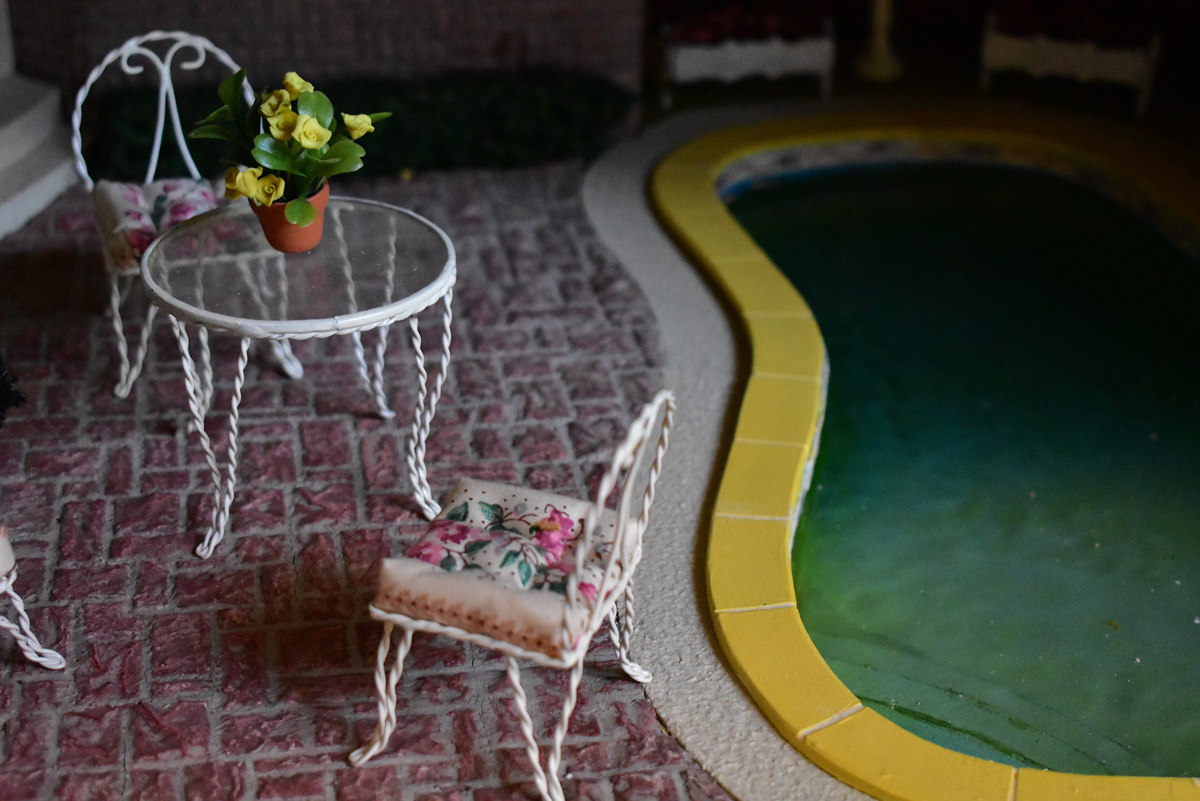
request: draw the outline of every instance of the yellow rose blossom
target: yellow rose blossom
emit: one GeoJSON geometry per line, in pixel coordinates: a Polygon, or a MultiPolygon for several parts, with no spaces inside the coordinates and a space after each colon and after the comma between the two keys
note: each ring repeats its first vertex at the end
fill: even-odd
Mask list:
{"type": "Polygon", "coordinates": [[[225,198],[230,199],[237,199],[241,197],[254,197],[257,192],[258,180],[262,173],[262,167],[257,167],[239,171],[238,167],[231,167],[226,172],[225,177],[226,187],[225,198]]]}
{"type": "Polygon", "coordinates": [[[231,167],[226,170],[225,177],[225,192],[224,196],[226,199],[235,200],[241,196],[236,184],[237,178],[240,171],[238,167],[231,167]]]}
{"type": "Polygon", "coordinates": [[[311,92],[315,90],[312,84],[304,80],[295,72],[288,72],[285,76],[283,83],[285,89],[288,93],[291,100],[295,100],[304,92],[311,92]]]}
{"type": "Polygon", "coordinates": [[[332,135],[331,131],[325,128],[314,118],[308,115],[300,114],[297,119],[295,127],[292,133],[292,138],[299,143],[306,149],[316,149],[326,144],[332,135]]]}
{"type": "Polygon", "coordinates": [[[291,98],[287,90],[281,89],[272,92],[265,97],[259,108],[261,113],[264,117],[269,119],[290,110],[291,98]]]}
{"type": "Polygon", "coordinates": [[[270,131],[272,137],[278,140],[285,140],[291,137],[295,129],[299,115],[293,111],[285,110],[279,114],[267,119],[270,131]]]}
{"type": "Polygon", "coordinates": [[[352,140],[356,140],[365,134],[374,131],[373,125],[370,116],[365,114],[351,115],[343,113],[342,115],[344,124],[352,140]]]}
{"type": "Polygon", "coordinates": [[[255,193],[254,198],[260,205],[271,206],[274,201],[278,199],[283,195],[285,188],[285,183],[283,179],[277,176],[270,175],[258,180],[255,193]]]}

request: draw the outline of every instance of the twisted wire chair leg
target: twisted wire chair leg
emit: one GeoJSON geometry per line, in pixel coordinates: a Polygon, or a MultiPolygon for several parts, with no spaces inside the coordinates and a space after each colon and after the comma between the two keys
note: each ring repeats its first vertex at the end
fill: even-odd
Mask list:
{"type": "Polygon", "coordinates": [[[514,698],[520,726],[526,745],[526,754],[531,763],[534,774],[534,781],[541,795],[550,801],[562,801],[561,788],[557,797],[551,796],[546,775],[540,763],[540,755],[533,729],[533,723],[528,710],[527,701],[520,677],[520,670],[515,658],[505,655],[507,677],[514,691],[514,698]]]}
{"type": "Polygon", "coordinates": [[[0,577],[0,595],[8,595],[17,615],[17,623],[13,623],[5,617],[0,616],[0,627],[10,632],[24,655],[31,661],[49,669],[60,670],[65,667],[65,660],[58,652],[42,646],[31,628],[31,622],[25,609],[22,598],[13,588],[17,572],[15,566],[5,575],[0,577]]]}
{"type": "Polygon", "coordinates": [[[387,659],[391,646],[394,624],[385,621],[383,637],[377,651],[376,669],[374,677],[377,696],[378,721],[370,742],[351,753],[347,761],[354,767],[360,766],[382,750],[386,745],[397,724],[396,710],[397,700],[397,686],[403,671],[404,662],[411,647],[414,630],[402,627],[402,635],[391,671],[387,671],[387,659]]]}
{"type": "Polygon", "coordinates": [[[113,275],[110,279],[110,317],[117,339],[119,376],[114,391],[115,396],[122,399],[127,398],[143,367],[148,350],[150,337],[157,310],[155,304],[150,304],[138,340],[137,347],[131,360],[124,330],[120,307],[124,294],[119,286],[120,276],[113,275]]]}
{"type": "Polygon", "coordinates": [[[633,584],[630,580],[623,595],[623,613],[618,617],[616,603],[610,610],[608,616],[610,640],[617,651],[622,668],[630,678],[640,683],[649,683],[652,679],[652,673],[630,659],[630,644],[635,622],[633,584]]]}
{"type": "Polygon", "coordinates": [[[562,759],[562,747],[569,724],[570,718],[576,705],[578,690],[583,670],[583,661],[581,657],[575,664],[570,672],[568,694],[563,706],[559,720],[554,730],[552,748],[548,759],[547,768],[550,798],[554,801],[562,801],[564,794],[559,775],[559,770],[562,759]]]}

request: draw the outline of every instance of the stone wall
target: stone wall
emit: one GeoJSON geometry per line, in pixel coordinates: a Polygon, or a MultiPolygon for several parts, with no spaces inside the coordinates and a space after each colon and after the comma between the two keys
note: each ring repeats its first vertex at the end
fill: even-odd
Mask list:
{"type": "Polygon", "coordinates": [[[350,76],[418,77],[453,69],[502,69],[536,65],[572,68],[603,76],[628,89],[639,89],[642,66],[643,0],[318,0],[297,0],[285,4],[271,0],[192,0],[186,3],[163,0],[9,0],[18,71],[51,81],[71,90],[82,83],[90,70],[110,50],[131,36],[158,29],[183,30],[209,37],[249,71],[255,84],[279,79],[284,71],[295,69],[311,81],[350,76]]]}

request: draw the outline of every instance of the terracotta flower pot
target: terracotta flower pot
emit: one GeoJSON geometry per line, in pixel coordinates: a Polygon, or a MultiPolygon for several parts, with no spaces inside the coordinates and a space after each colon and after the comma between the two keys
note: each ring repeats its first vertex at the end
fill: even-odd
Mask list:
{"type": "Polygon", "coordinates": [[[320,242],[323,232],[323,222],[325,209],[329,198],[329,186],[327,181],[318,192],[308,198],[317,210],[317,217],[309,226],[303,227],[288,222],[285,217],[285,203],[278,202],[268,206],[261,206],[250,201],[251,208],[257,216],[269,244],[277,250],[287,253],[301,253],[312,249],[320,242]]]}

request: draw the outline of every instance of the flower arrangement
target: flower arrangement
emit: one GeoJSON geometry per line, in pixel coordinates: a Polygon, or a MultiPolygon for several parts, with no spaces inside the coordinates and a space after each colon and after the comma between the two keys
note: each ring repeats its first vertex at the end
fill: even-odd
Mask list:
{"type": "Polygon", "coordinates": [[[285,75],[282,88],[266,90],[256,95],[252,104],[247,103],[242,90],[246,71],[240,70],[223,81],[217,90],[223,105],[198,124],[189,137],[225,140],[235,148],[222,162],[232,165],[225,174],[226,198],[248,197],[254,205],[270,207],[277,202],[285,202],[286,221],[304,228],[317,220],[318,211],[309,198],[321,189],[330,177],[360,169],[365,151],[355,140],[374,130],[373,124],[391,116],[388,112],[372,114],[340,114],[340,122],[328,97],[292,71],[285,75]]]}

